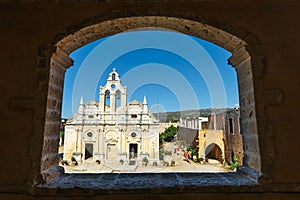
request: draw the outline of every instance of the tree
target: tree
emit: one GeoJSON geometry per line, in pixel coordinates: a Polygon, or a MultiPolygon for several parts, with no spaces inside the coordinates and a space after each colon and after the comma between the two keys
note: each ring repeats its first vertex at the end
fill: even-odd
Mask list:
{"type": "Polygon", "coordinates": [[[178,129],[172,125],[170,127],[166,128],[164,132],[160,134],[159,139],[159,140],[161,146],[163,142],[171,142],[174,138],[174,136],[178,133],[178,129]]]}

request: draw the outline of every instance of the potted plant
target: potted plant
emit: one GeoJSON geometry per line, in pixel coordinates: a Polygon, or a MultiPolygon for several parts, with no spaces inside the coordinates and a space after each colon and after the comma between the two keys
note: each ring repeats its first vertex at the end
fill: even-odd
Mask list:
{"type": "Polygon", "coordinates": [[[173,159],[171,162],[171,166],[175,166],[175,161],[173,159]]]}
{"type": "Polygon", "coordinates": [[[198,161],[197,157],[198,159],[198,152],[195,150],[193,150],[191,151],[192,159],[195,163],[196,162],[198,161]]]}
{"type": "Polygon", "coordinates": [[[78,164],[78,163],[75,158],[75,157],[72,156],[71,161],[73,166],[77,166],[78,164]]]}
{"type": "Polygon", "coordinates": [[[205,164],[204,159],[202,157],[199,159],[200,163],[201,164],[205,164]]]}
{"type": "Polygon", "coordinates": [[[82,152],[73,152],[72,155],[72,157],[74,157],[76,161],[80,162],[82,159],[82,152]]]}
{"type": "Polygon", "coordinates": [[[147,156],[146,158],[145,156],[142,160],[142,164],[143,166],[147,166],[148,162],[147,156]]]}
{"type": "Polygon", "coordinates": [[[163,166],[169,166],[169,162],[165,161],[163,161],[163,166]]]}

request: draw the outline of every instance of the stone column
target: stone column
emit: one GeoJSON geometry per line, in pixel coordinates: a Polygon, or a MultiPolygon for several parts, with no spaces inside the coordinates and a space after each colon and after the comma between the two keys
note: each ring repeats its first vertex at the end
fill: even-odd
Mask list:
{"type": "Polygon", "coordinates": [[[255,103],[254,92],[254,85],[252,71],[251,63],[251,59],[249,55],[246,50],[244,45],[239,45],[232,53],[232,57],[229,58],[229,63],[235,68],[237,72],[239,89],[240,109],[240,113],[242,121],[241,123],[242,131],[243,143],[245,151],[244,152],[244,165],[251,168],[261,171],[261,163],[259,147],[258,138],[255,103]]]}
{"type": "Polygon", "coordinates": [[[202,130],[202,120],[198,118],[198,130],[202,130]]]}
{"type": "Polygon", "coordinates": [[[124,91],[121,95],[121,108],[123,111],[126,107],[127,102],[127,98],[126,85],[124,88],[124,91]]]}
{"type": "Polygon", "coordinates": [[[102,90],[102,85],[100,88],[99,103],[99,108],[100,112],[104,112],[105,110],[104,105],[105,107],[105,95],[103,91],[102,90]]]}
{"type": "Polygon", "coordinates": [[[114,113],[116,110],[116,94],[111,92],[110,97],[110,113],[114,113]]]}
{"type": "MultiPolygon", "coordinates": [[[[73,62],[66,52],[57,47],[55,53],[53,53],[50,62],[50,66],[48,83],[47,87],[47,101],[45,121],[44,128],[44,133],[42,155],[40,167],[41,175],[43,176],[43,180],[48,181],[58,176],[63,173],[64,169],[58,166],[58,162],[57,155],[59,140],[59,135],[60,123],[62,98],[64,78],[65,73],[66,69],[73,64],[73,62]],[[51,173],[48,172],[51,171],[51,173]]],[[[36,110],[41,110],[40,108],[36,110]]],[[[39,104],[43,105],[42,103],[39,104]]]]}

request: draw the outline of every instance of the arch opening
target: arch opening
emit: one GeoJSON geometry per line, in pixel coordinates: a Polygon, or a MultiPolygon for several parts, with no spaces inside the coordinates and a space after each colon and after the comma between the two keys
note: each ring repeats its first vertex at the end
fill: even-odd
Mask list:
{"type": "MultiPolygon", "coordinates": [[[[177,18],[150,16],[143,17],[131,17],[119,19],[115,19],[103,22],[83,28],[74,34],[70,35],[59,41],[56,45],[56,52],[52,55],[50,63],[50,76],[60,76],[60,80],[63,80],[64,73],[57,75],[57,71],[63,71],[72,65],[72,60],[67,56],[72,52],[78,48],[93,41],[103,37],[139,28],[144,28],[149,27],[170,29],[197,37],[214,43],[233,53],[229,61],[235,68],[238,75],[240,95],[241,123],[241,131],[243,134],[243,140],[246,147],[244,153],[244,165],[261,173],[261,164],[256,120],[255,116],[250,119],[245,117],[251,112],[252,117],[256,115],[254,96],[254,89],[250,56],[245,47],[247,43],[241,39],[222,30],[196,21],[177,18]],[[120,27],[117,29],[113,28],[116,26],[120,27]],[[147,24],[144,23],[146,19],[147,24]]],[[[55,159],[49,155],[58,151],[54,149],[45,148],[45,141],[44,143],[40,171],[45,181],[50,181],[61,173],[61,169],[58,167],[56,162],[48,163],[46,158],[55,159]],[[48,173],[51,168],[53,175],[48,173]]],[[[54,98],[61,101],[62,97],[62,93],[53,93],[53,91],[63,87],[62,81],[55,79],[50,79],[49,84],[47,98],[48,101],[54,98]]],[[[58,118],[51,119],[47,114],[45,121],[45,128],[44,137],[59,134],[50,130],[56,130],[58,118]]],[[[60,109],[51,107],[51,104],[47,103],[46,113],[53,113],[60,117],[60,109]]]]}
{"type": "Polygon", "coordinates": [[[122,91],[118,90],[116,92],[116,98],[115,96],[116,103],[115,101],[116,108],[120,107],[121,105],[121,92],[122,91]]]}
{"type": "Polygon", "coordinates": [[[220,161],[221,161],[222,157],[223,157],[223,153],[221,149],[217,144],[213,143],[212,143],[208,145],[205,150],[205,154],[206,158],[210,159],[214,159],[220,161]]]}
{"type": "Polygon", "coordinates": [[[109,90],[106,90],[105,93],[105,103],[104,107],[105,105],[105,110],[109,110],[111,98],[110,97],[111,95],[109,90]]]}

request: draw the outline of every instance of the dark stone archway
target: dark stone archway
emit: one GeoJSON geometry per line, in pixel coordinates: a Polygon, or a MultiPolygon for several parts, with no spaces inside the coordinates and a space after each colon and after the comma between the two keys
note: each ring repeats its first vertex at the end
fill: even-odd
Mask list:
{"type": "MultiPolygon", "coordinates": [[[[71,34],[58,41],[54,46],[54,52],[51,57],[48,88],[42,88],[47,90],[47,102],[44,135],[44,146],[42,154],[40,173],[42,174],[44,180],[49,181],[60,175],[62,171],[53,160],[57,151],[57,147],[49,148],[49,143],[56,143],[56,131],[60,115],[60,107],[52,106],[51,101],[54,99],[61,103],[64,77],[65,70],[72,65],[73,61],[69,58],[69,54],[80,47],[100,38],[126,31],[140,29],[165,29],[172,30],[191,35],[214,43],[226,49],[232,53],[232,57],[228,61],[235,67],[238,76],[239,94],[241,113],[241,130],[243,133],[243,139],[245,151],[244,168],[239,169],[248,171],[248,168],[257,172],[267,174],[271,166],[273,151],[272,134],[260,135],[259,133],[265,127],[261,124],[266,124],[263,109],[266,103],[263,99],[256,99],[254,95],[254,88],[260,95],[266,95],[260,81],[255,81],[255,77],[259,77],[263,67],[261,55],[257,56],[253,53],[246,50],[247,47],[262,49],[255,37],[250,37],[248,42],[219,28],[195,20],[163,16],[142,16],[140,17],[133,17],[113,18],[109,20],[100,21],[96,24],[77,29],[71,34]],[[259,146],[266,145],[269,152],[260,152],[259,146]],[[256,126],[258,121],[260,121],[261,127],[256,126]],[[261,157],[264,161],[262,166],[261,157]],[[252,113],[250,117],[249,113],[252,113]]],[[[249,33],[243,37],[249,36],[249,33]]]]}

